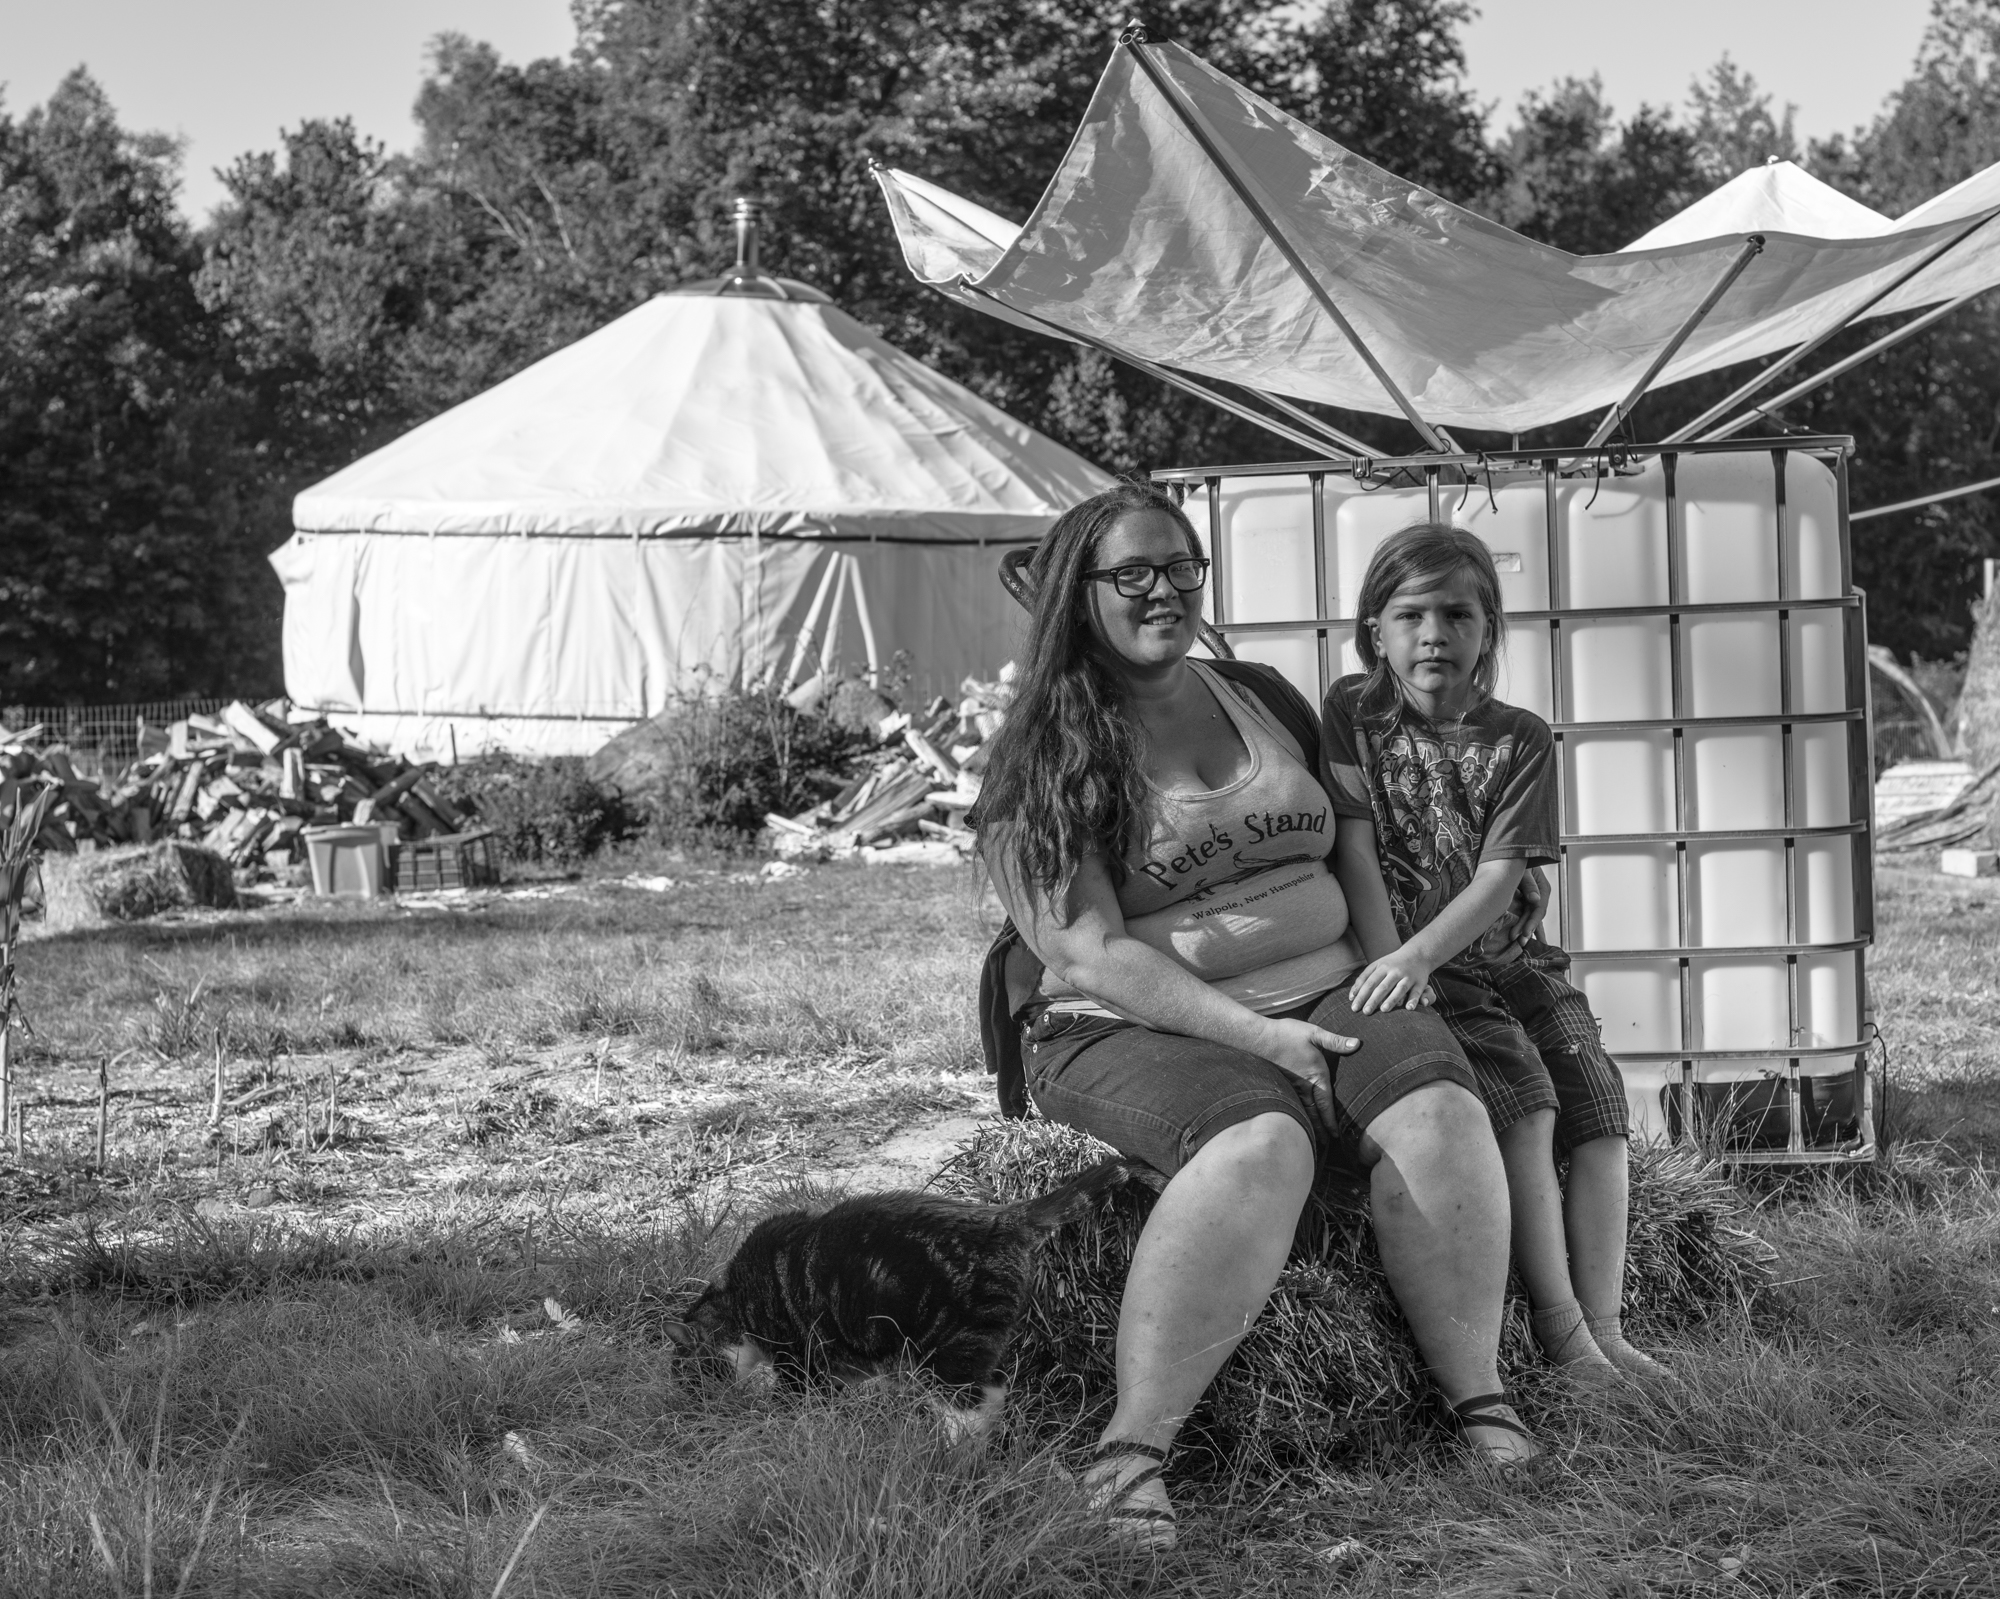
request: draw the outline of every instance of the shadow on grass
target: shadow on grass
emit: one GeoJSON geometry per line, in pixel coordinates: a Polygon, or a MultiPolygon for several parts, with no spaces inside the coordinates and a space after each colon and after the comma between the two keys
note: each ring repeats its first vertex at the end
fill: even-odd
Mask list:
{"type": "Polygon", "coordinates": [[[1896,1112],[1908,1139],[1937,1141],[1961,1158],[2000,1167],[2000,1075],[1941,1079],[1895,1090],[1896,1112]]]}
{"type": "Polygon", "coordinates": [[[1784,1258],[1786,1312],[1762,1331],[1729,1321],[1669,1342],[1681,1383],[1598,1394],[1553,1390],[1542,1423],[1552,1454],[1517,1479],[1475,1471],[1427,1433],[1391,1441],[1345,1474],[1172,1476],[1184,1523],[1181,1549],[1162,1560],[1119,1554],[1088,1526],[1065,1468],[1076,1430],[1019,1428],[983,1460],[949,1446],[910,1383],[754,1398],[703,1362],[682,1362],[657,1333],[730,1243],[731,1218],[685,1217],[634,1240],[559,1225],[504,1234],[474,1224],[387,1240],[194,1227],[121,1250],[97,1243],[33,1285],[42,1308],[11,1320],[0,1392],[0,1592],[77,1595],[143,1592],[264,1595],[493,1594],[511,1562],[510,1593],[555,1596],[836,1594],[864,1599],[1132,1594],[1726,1593],[1987,1593],[2000,1529],[2000,1401],[1991,1382],[2000,1215],[1988,1188],[1917,1200],[1886,1185],[1865,1196],[1821,1180],[1769,1196],[1764,1216],[1784,1258]],[[582,1325],[564,1335],[545,1298],[582,1325]]]}

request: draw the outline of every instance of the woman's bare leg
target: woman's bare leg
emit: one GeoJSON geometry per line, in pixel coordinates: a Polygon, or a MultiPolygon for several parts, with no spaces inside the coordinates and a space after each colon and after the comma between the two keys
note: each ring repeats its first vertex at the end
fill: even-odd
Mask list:
{"type": "MultiPolygon", "coordinates": [[[[1221,1133],[1178,1173],[1154,1208],[1128,1274],[1118,1339],[1119,1403],[1104,1437],[1165,1447],[1267,1300],[1284,1263],[1312,1178],[1311,1150],[1302,1131],[1287,1117],[1270,1114],[1221,1133]]],[[[1365,1141],[1378,1242],[1390,1282],[1436,1382],[1453,1403],[1498,1389],[1497,1352],[1509,1243],[1506,1177],[1485,1110],[1476,1097],[1454,1083],[1419,1088],[1376,1118],[1365,1141]]],[[[1472,1428],[1472,1441],[1499,1457],[1533,1454],[1533,1444],[1499,1428],[1472,1428]]]]}
{"type": "Polygon", "coordinates": [[[1292,1117],[1270,1113],[1224,1128],[1198,1150],[1160,1194],[1134,1251],[1118,1322],[1118,1406],[1103,1435],[1165,1448],[1269,1299],[1312,1186],[1312,1142],[1292,1117]]]}
{"type": "Polygon", "coordinates": [[[1128,1269],[1116,1342],[1118,1402],[1084,1482],[1093,1507],[1105,1515],[1112,1537],[1134,1549],[1162,1550],[1173,1544],[1172,1507],[1156,1464],[1215,1375],[1261,1312],[1282,1269],[1314,1174],[1312,1141],[1296,1120],[1271,1112],[1231,1126],[1214,1136],[1175,1174],[1153,1207],[1128,1269]]]}
{"type": "Polygon", "coordinates": [[[1212,1138],[1172,1179],[1152,1209],[1127,1275],[1117,1339],[1118,1404],[1104,1436],[1164,1449],[1265,1304],[1284,1264],[1313,1176],[1313,1151],[1305,1131],[1290,1117],[1272,1112],[1232,1126],[1212,1138]]]}
{"type": "MultiPolygon", "coordinates": [[[[1451,1403],[1501,1390],[1497,1354],[1508,1260],[1509,1218],[1506,1174],[1486,1111],[1477,1097],[1455,1083],[1431,1083],[1394,1103],[1370,1124],[1362,1155],[1373,1162],[1370,1174],[1373,1218],[1384,1269],[1434,1380],[1451,1403]]],[[[1536,1452],[1533,1442],[1500,1428],[1470,1427],[1467,1435],[1476,1446],[1499,1458],[1524,1458],[1536,1452]]]]}

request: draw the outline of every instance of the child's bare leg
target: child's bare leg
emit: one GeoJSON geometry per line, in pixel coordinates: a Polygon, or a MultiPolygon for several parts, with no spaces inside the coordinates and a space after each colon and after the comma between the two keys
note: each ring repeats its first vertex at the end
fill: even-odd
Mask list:
{"type": "Polygon", "coordinates": [[[1627,1239],[1629,1175],[1627,1142],[1622,1138],[1604,1137],[1582,1144],[1571,1152],[1565,1211],[1570,1270],[1589,1330],[1602,1352],[1618,1367],[1635,1375],[1664,1376],[1667,1368],[1627,1343],[1620,1322],[1627,1239]]]}
{"type": "Polygon", "coordinates": [[[1563,1197],[1556,1179],[1553,1157],[1554,1111],[1534,1111],[1497,1135],[1508,1179],[1515,1259],[1531,1299],[1536,1339],[1551,1362],[1583,1372],[1607,1373],[1612,1366],[1593,1340],[1573,1285],[1564,1225],[1563,1197]]]}
{"type": "Polygon", "coordinates": [[[1565,1236],[1562,1196],[1556,1180],[1552,1140],[1555,1112],[1532,1112],[1497,1135],[1508,1182],[1515,1259],[1533,1304],[1538,1308],[1558,1305],[1575,1297],[1565,1236]]]}

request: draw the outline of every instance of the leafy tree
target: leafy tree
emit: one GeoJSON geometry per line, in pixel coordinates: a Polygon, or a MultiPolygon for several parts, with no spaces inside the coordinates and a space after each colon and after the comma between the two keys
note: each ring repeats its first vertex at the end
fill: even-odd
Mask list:
{"type": "MultiPolygon", "coordinates": [[[[0,575],[0,661],[25,690],[97,696],[271,682],[279,595],[261,557],[285,536],[298,489],[664,289],[723,272],[733,255],[727,202],[744,193],[767,201],[766,269],[812,281],[868,326],[1111,469],[1269,456],[1296,448],[1095,352],[1020,331],[927,294],[905,270],[868,169],[872,159],[918,171],[1009,217],[1030,213],[1080,121],[1129,7],[1106,0],[884,0],[869,6],[774,0],[722,8],[680,0],[576,0],[577,46],[567,58],[512,65],[473,39],[441,36],[416,108],[422,139],[410,156],[391,156],[341,120],[306,123],[228,170],[229,199],[199,240],[174,216],[172,148],[122,133],[95,86],[76,78],[42,111],[0,125],[0,485],[10,561],[0,575]]],[[[1746,165],[1795,150],[1791,117],[1726,57],[1692,88],[1684,114],[1647,106],[1620,120],[1595,81],[1564,81],[1526,99],[1508,133],[1490,145],[1462,75],[1467,0],[1158,0],[1140,18],[1362,154],[1542,240],[1581,252],[1614,251],[1746,165]]],[[[1863,504],[1993,471],[2000,406],[1991,317],[1966,314],[1790,411],[1786,424],[1859,431],[1856,497],[1863,504]]],[[[2000,155],[1994,72],[2000,0],[1942,0],[1916,72],[1869,130],[1813,147],[1813,169],[1874,205],[1898,211],[2000,155]]],[[[1858,542],[1879,636],[1934,654],[1964,636],[1950,591],[1993,544],[1983,501],[1907,521],[1866,525],[1858,542]]],[[[1657,437],[1741,379],[1725,372],[1647,399],[1632,431],[1657,437]]],[[[1394,448],[1415,442],[1398,419],[1336,416],[1338,423],[1394,448]]],[[[1570,422],[1529,442],[1572,442],[1588,423],[1570,422]]]]}
{"type": "Polygon", "coordinates": [[[1505,166],[1486,142],[1483,113],[1462,79],[1467,64],[1458,31],[1475,13],[1469,0],[1349,0],[1326,6],[1302,25],[1290,50],[1295,80],[1286,108],[1323,133],[1378,164],[1460,203],[1471,203],[1505,179],[1505,166]]]}
{"type": "Polygon", "coordinates": [[[1770,96],[1759,93],[1755,77],[1737,68],[1726,52],[1711,69],[1706,83],[1698,80],[1690,86],[1691,131],[1697,165],[1707,188],[1724,183],[1748,169],[1772,160],[1796,160],[1798,153],[1794,132],[1795,107],[1787,103],[1781,117],[1773,117],[1770,96]]]}
{"type": "Polygon", "coordinates": [[[228,198],[214,216],[196,283],[199,293],[228,341],[241,375],[267,422],[267,457],[274,482],[323,468],[405,425],[411,408],[399,396],[406,346],[426,310],[419,281],[423,250],[410,248],[411,219],[393,194],[397,171],[380,147],[357,137],[350,120],[307,123],[284,137],[284,159],[268,152],[240,157],[223,176],[228,198]]]}
{"type": "Polygon", "coordinates": [[[0,550],[0,665],[11,699],[129,699],[215,688],[224,675],[253,691],[273,677],[276,584],[259,593],[252,574],[262,538],[242,520],[236,405],[216,336],[192,290],[197,251],[174,206],[179,152],[168,140],[125,134],[100,88],[80,69],[64,80],[46,105],[17,120],[0,115],[0,550]]]}
{"type": "MultiPolygon", "coordinates": [[[[1856,435],[1852,488],[1856,507],[1893,502],[2000,474],[2000,305],[1989,298],[1975,303],[1785,410],[1784,423],[1856,435]]],[[[1890,215],[1901,213],[2000,159],[2000,7],[1991,0],[1938,0],[1914,69],[1872,125],[1853,136],[1814,146],[1811,160],[1821,175],[1890,215]]],[[[1869,591],[1871,635],[1898,651],[1943,658],[1966,648],[1984,557],[2000,554],[2000,505],[1983,495],[1860,524],[1855,530],[1856,576],[1869,591]]],[[[1813,363],[1830,362],[1880,336],[1893,324],[1873,319],[1841,335],[1813,363]]]]}
{"type": "Polygon", "coordinates": [[[1545,94],[1531,92],[1522,103],[1519,122],[1502,143],[1506,182],[1488,204],[1492,215],[1531,237],[1583,255],[1616,251],[1708,191],[1694,132],[1675,125],[1670,111],[1644,105],[1620,128],[1597,79],[1564,79],[1545,94]]]}

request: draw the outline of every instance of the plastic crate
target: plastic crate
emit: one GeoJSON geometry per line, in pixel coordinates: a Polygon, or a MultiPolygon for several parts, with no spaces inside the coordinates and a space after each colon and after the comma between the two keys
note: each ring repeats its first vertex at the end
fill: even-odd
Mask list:
{"type": "Polygon", "coordinates": [[[480,829],[458,834],[442,835],[402,842],[395,864],[395,891],[409,892],[495,885],[499,882],[499,867],[492,829],[480,829]]]}
{"type": "Polygon", "coordinates": [[[346,825],[303,829],[315,895],[333,897],[372,898],[385,890],[389,864],[379,827],[346,825]]]}

